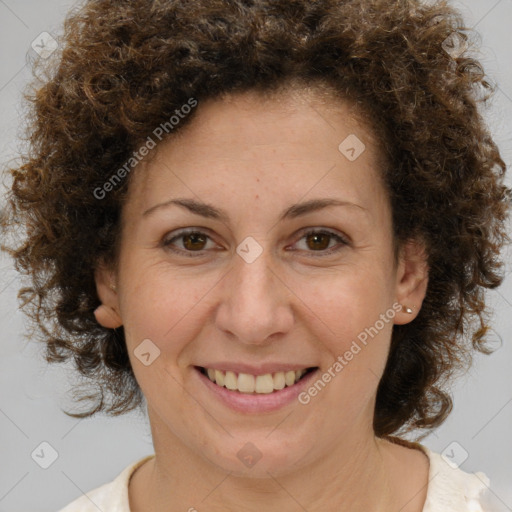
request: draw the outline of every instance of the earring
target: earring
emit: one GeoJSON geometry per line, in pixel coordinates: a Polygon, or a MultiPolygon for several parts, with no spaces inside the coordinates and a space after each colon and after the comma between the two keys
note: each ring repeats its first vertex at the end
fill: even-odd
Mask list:
{"type": "Polygon", "coordinates": [[[116,285],[113,283],[110,284],[110,289],[115,292],[116,290],[116,285]]]}
{"type": "MultiPolygon", "coordinates": [[[[413,310],[410,308],[406,306],[405,307],[405,312],[409,314],[413,314],[413,310]]],[[[402,307],[404,308],[403,304],[402,307]]]]}

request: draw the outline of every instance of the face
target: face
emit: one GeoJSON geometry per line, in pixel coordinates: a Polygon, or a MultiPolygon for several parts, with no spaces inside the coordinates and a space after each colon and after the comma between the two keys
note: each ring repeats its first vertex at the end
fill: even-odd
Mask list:
{"type": "Polygon", "coordinates": [[[195,119],[178,136],[161,144],[149,162],[136,168],[122,215],[122,237],[119,262],[115,272],[101,271],[96,278],[102,303],[109,305],[125,329],[126,341],[135,375],[147,401],[156,446],[179,445],[201,460],[236,474],[283,474],[373,439],[372,426],[377,385],[385,367],[393,325],[410,321],[415,317],[399,310],[398,303],[419,308],[427,284],[411,244],[396,266],[393,257],[391,214],[388,198],[379,176],[381,164],[375,141],[370,131],[357,121],[349,105],[323,102],[313,96],[290,94],[273,101],[248,93],[199,104],[195,119]],[[116,279],[117,291],[109,290],[108,279],[116,279]],[[262,455],[255,467],[248,462],[262,455]]]}

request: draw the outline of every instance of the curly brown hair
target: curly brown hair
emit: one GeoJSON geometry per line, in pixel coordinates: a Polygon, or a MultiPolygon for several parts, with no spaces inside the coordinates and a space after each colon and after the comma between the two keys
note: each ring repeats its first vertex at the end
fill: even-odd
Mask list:
{"type": "MultiPolygon", "coordinates": [[[[416,0],[137,0],[90,0],[66,18],[59,51],[44,63],[45,76],[26,97],[32,108],[27,129],[30,151],[16,167],[11,165],[10,226],[20,223],[25,229],[21,239],[8,248],[19,271],[29,276],[31,285],[19,291],[24,307],[46,347],[48,362],[74,361],[80,377],[95,387],[91,394],[78,385],[77,399],[94,401],[87,411],[67,414],[81,418],[103,411],[116,416],[141,405],[144,399],[131,368],[122,329],[105,329],[97,323],[93,313],[99,302],[93,273],[101,261],[116,263],[120,229],[120,213],[130,181],[130,175],[100,199],[97,192],[155,130],[193,97],[202,100],[250,90],[272,93],[294,83],[332,91],[338,98],[354,103],[379,140],[386,164],[381,171],[391,198],[395,249],[412,237],[420,237],[427,246],[429,270],[428,288],[420,313],[411,323],[394,326],[387,366],[379,385],[374,420],[376,436],[440,426],[452,408],[451,398],[444,387],[449,376],[468,365],[475,350],[487,353],[485,333],[489,328],[483,289],[501,285],[499,253],[509,238],[504,227],[509,211],[510,190],[503,183],[506,167],[479,111],[494,92],[479,62],[464,48],[471,40],[460,14],[444,1],[429,5],[416,0]]],[[[165,137],[171,137],[194,118],[193,111],[165,137]]]]}

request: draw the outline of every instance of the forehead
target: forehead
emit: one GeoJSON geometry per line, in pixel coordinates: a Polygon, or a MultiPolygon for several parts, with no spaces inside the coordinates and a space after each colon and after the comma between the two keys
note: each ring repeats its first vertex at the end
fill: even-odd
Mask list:
{"type": "Polygon", "coordinates": [[[245,187],[249,182],[261,183],[262,188],[287,189],[293,194],[304,194],[307,188],[318,182],[317,189],[330,190],[341,178],[346,194],[355,194],[355,189],[364,186],[363,174],[372,179],[367,184],[379,177],[380,159],[378,143],[373,134],[360,119],[354,105],[327,94],[318,94],[314,91],[293,90],[265,96],[257,92],[229,95],[200,103],[191,122],[157,147],[152,158],[137,169],[133,177],[131,200],[140,203],[140,208],[150,207],[152,202],[161,199],[166,190],[171,191],[177,187],[189,194],[203,196],[209,190],[227,187],[232,190],[245,187]],[[356,160],[350,161],[350,157],[359,156],[356,160]]]}

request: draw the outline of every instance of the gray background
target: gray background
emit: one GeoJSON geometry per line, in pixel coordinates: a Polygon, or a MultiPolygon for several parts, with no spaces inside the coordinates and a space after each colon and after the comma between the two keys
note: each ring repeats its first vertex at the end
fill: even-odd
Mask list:
{"type": "MultiPolygon", "coordinates": [[[[60,411],[71,404],[68,382],[72,374],[68,366],[46,366],[40,345],[25,336],[24,320],[17,308],[16,294],[19,281],[5,256],[0,256],[0,512],[53,512],[80,495],[112,479],[129,463],[153,452],[148,426],[142,414],[131,414],[116,418],[99,417],[83,420],[71,419],[60,411]],[[39,446],[43,441],[48,443],[58,452],[58,459],[46,470],[37,465],[51,461],[51,449],[39,446]]],[[[508,274],[504,286],[487,294],[495,313],[492,336],[503,346],[491,356],[478,355],[469,374],[459,379],[453,387],[455,402],[454,411],[444,425],[422,442],[437,452],[447,450],[455,460],[464,461],[460,467],[468,472],[483,471],[491,478],[493,491],[507,510],[512,510],[512,294],[511,259],[509,250],[507,261],[508,274]]],[[[17,155],[22,113],[21,92],[31,77],[28,60],[33,52],[30,44],[44,31],[57,35],[61,33],[61,23],[68,9],[76,3],[66,0],[0,0],[0,162],[5,163],[17,155]]],[[[480,59],[499,87],[487,116],[508,166],[512,161],[512,73],[510,64],[512,0],[466,0],[454,2],[465,16],[469,26],[474,26],[481,35],[480,59]]]]}

